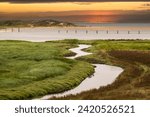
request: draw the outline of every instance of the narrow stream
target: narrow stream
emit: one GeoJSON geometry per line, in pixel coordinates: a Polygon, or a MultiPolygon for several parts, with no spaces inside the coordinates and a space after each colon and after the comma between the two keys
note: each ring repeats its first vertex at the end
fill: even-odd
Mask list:
{"type": "MultiPolygon", "coordinates": [[[[123,72],[123,69],[119,67],[113,66],[102,64],[93,64],[95,67],[95,72],[92,77],[89,77],[87,78],[79,85],[73,89],[60,93],[47,95],[42,97],[43,98],[39,98],[42,100],[51,99],[49,98],[56,97],[61,97],[69,95],[75,95],[80,93],[84,91],[87,91],[93,89],[97,89],[101,87],[101,86],[105,86],[112,83],[118,76],[120,74],[123,72]]],[[[93,53],[90,53],[82,51],[82,49],[84,49],[90,47],[90,45],[81,45],[83,44],[79,45],[79,47],[70,49],[71,51],[76,53],[76,55],[71,57],[67,57],[65,58],[74,59],[78,57],[88,55],[93,53]]]]}

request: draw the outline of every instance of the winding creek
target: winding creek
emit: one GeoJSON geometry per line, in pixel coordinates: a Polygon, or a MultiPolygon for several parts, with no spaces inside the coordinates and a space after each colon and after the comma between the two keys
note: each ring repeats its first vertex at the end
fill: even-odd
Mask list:
{"type": "MultiPolygon", "coordinates": [[[[61,97],[69,95],[75,95],[80,93],[84,91],[87,91],[93,89],[97,89],[101,87],[101,86],[105,86],[112,83],[118,76],[120,74],[123,72],[123,69],[119,67],[113,66],[102,64],[93,64],[95,67],[95,72],[92,76],[87,78],[79,85],[73,89],[63,92],[64,93],[50,94],[42,97],[39,99],[44,100],[49,99],[53,97],[61,97]]],[[[83,44],[79,45],[77,48],[73,48],[69,50],[76,53],[76,55],[71,57],[65,57],[69,59],[74,59],[78,57],[88,55],[93,53],[90,53],[82,51],[82,49],[84,49],[90,47],[90,45],[81,45],[83,44]]]]}

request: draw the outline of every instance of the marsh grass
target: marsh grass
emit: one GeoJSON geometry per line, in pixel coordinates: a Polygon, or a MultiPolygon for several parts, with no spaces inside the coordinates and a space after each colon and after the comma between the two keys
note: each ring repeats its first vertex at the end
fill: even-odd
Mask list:
{"type": "Polygon", "coordinates": [[[58,98],[61,99],[88,99],[86,100],[93,99],[150,99],[150,70],[150,41],[146,40],[126,40],[116,40],[118,41],[112,40],[107,40],[101,41],[102,40],[89,41],[85,41],[83,40],[79,42],[82,43],[90,44],[93,46],[90,48],[86,49],[86,51],[92,52],[95,54],[87,56],[78,58],[78,60],[86,61],[92,63],[103,63],[122,67],[124,70],[124,72],[118,76],[118,77],[112,84],[102,87],[100,87],[97,91],[96,89],[84,92],[80,94],[76,95],[72,95],[62,98],[58,98]]]}
{"type": "Polygon", "coordinates": [[[65,55],[68,55],[72,53],[66,49],[71,48],[71,45],[67,43],[53,43],[49,42],[45,43],[40,43],[20,41],[0,41],[0,99],[29,99],[48,94],[62,92],[70,89],[78,85],[88,76],[94,72],[93,66],[90,64],[86,62],[81,62],[76,60],[72,60],[64,58],[65,55]]]}
{"type": "Polygon", "coordinates": [[[89,63],[99,63],[118,66],[122,67],[124,70],[112,84],[102,87],[97,90],[96,89],[84,92],[75,96],[76,95],[71,95],[60,99],[150,99],[150,41],[146,40],[110,40],[94,40],[88,41],[82,40],[80,41],[75,39],[71,40],[65,39],[67,40],[55,41],[51,41],[43,43],[36,43],[21,41],[0,41],[0,99],[29,99],[48,94],[62,92],[73,88],[81,83],[87,76],[91,75],[94,71],[93,66],[89,63]],[[95,54],[77,58],[77,60],[73,60],[65,59],[64,56],[70,56],[76,54],[67,50],[70,48],[76,47],[78,43],[79,44],[90,44],[93,46],[84,50],[95,54]]]}

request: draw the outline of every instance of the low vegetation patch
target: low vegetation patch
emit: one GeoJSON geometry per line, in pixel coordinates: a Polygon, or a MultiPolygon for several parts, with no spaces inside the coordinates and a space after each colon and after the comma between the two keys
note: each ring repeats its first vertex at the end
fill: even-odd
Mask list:
{"type": "Polygon", "coordinates": [[[49,42],[41,43],[18,41],[0,41],[0,83],[1,81],[0,88],[0,99],[29,99],[48,94],[62,92],[70,89],[80,84],[83,80],[94,72],[93,66],[90,64],[86,62],[81,62],[76,60],[72,60],[64,58],[65,55],[68,55],[72,53],[67,48],[71,48],[70,44],[64,43],[57,43],[49,42]]]}
{"type": "Polygon", "coordinates": [[[112,40],[104,40],[86,41],[82,40],[84,41],[80,41],[80,43],[90,44],[93,46],[90,48],[86,49],[86,51],[92,52],[95,54],[87,56],[78,58],[78,60],[86,61],[92,63],[103,63],[122,67],[124,70],[124,72],[118,76],[114,83],[111,84],[103,87],[100,87],[97,91],[96,89],[84,92],[80,94],[76,95],[72,95],[59,99],[150,99],[150,41],[143,40],[116,40],[118,41],[112,40]]]}
{"type": "Polygon", "coordinates": [[[67,96],[59,99],[150,99],[150,41],[144,40],[106,40],[98,40],[88,41],[82,40],[80,41],[75,39],[73,40],[51,41],[43,43],[37,43],[21,41],[0,41],[0,99],[30,99],[34,98],[48,94],[62,92],[73,88],[81,83],[87,76],[91,75],[94,71],[93,66],[89,63],[99,63],[113,65],[122,67],[124,70],[112,84],[102,87],[97,90],[96,89],[84,92],[80,94],[67,96]],[[77,58],[76,60],[72,60],[64,58],[64,56],[70,56],[75,54],[67,49],[75,47],[79,44],[89,44],[93,46],[84,50],[94,53],[91,55],[77,58]]]}
{"type": "Polygon", "coordinates": [[[66,27],[75,26],[74,24],[67,22],[58,21],[49,19],[45,20],[1,20],[0,23],[0,30],[1,28],[14,27],[50,27],[54,26],[54,27],[56,26],[61,27],[65,26],[66,27]]]}

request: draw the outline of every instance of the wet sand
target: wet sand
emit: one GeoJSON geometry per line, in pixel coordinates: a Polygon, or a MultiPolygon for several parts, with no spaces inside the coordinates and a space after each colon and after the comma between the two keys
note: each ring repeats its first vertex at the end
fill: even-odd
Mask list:
{"type": "Polygon", "coordinates": [[[141,28],[137,29],[124,27],[125,28],[119,27],[107,27],[109,28],[103,27],[61,27],[40,27],[36,28],[22,28],[20,29],[16,28],[10,29],[12,28],[5,29],[1,29],[0,32],[0,40],[23,40],[37,42],[42,42],[52,40],[72,39],[90,40],[99,39],[103,40],[104,39],[150,39],[150,30],[149,28],[139,29],[141,28]]]}

